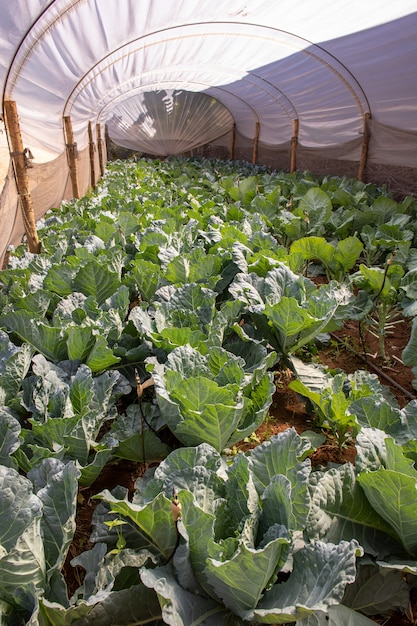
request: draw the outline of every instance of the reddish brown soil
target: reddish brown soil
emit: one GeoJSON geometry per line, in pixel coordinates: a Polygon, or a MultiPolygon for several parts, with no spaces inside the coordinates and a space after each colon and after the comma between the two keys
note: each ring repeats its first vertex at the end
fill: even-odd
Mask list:
{"type": "MultiPolygon", "coordinates": [[[[378,342],[369,332],[361,338],[357,324],[349,322],[333,336],[330,345],[313,358],[331,369],[340,369],[350,374],[361,368],[378,374],[381,383],[391,388],[401,407],[417,396],[417,392],[412,383],[414,377],[410,369],[401,362],[401,354],[410,337],[410,323],[406,320],[396,326],[395,335],[388,337],[385,350],[391,359],[385,364],[378,354],[378,342]]],[[[125,486],[132,494],[136,478],[144,472],[143,464],[124,461],[106,467],[97,481],[89,488],[80,491],[77,518],[77,530],[65,565],[64,572],[71,595],[82,582],[84,572],[80,567],[73,568],[70,564],[71,559],[92,546],[89,540],[91,533],[91,517],[97,502],[90,498],[105,488],[110,489],[117,485],[125,486]]],[[[290,372],[276,374],[276,390],[271,407],[269,417],[253,436],[240,444],[237,448],[244,451],[254,447],[263,441],[288,428],[293,427],[300,433],[307,429],[314,430],[315,426],[306,411],[304,404],[295,393],[288,388],[288,383],[291,379],[290,372]]],[[[329,462],[354,462],[356,450],[353,442],[340,449],[329,434],[325,443],[317,449],[311,457],[313,466],[325,465],[329,462]]],[[[375,622],[389,626],[411,626],[417,624],[417,589],[412,589],[408,615],[398,614],[373,618],[375,622]]]]}

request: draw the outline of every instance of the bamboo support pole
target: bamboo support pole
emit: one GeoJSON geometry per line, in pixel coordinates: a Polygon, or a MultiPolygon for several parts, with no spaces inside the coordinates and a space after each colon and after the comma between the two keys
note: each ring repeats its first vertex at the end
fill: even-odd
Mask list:
{"type": "Polygon", "coordinates": [[[17,190],[19,196],[25,231],[30,252],[35,253],[40,253],[40,246],[37,233],[33,206],[29,188],[29,178],[27,172],[27,159],[22,140],[18,118],[17,109],[15,101],[4,101],[5,119],[12,149],[11,154],[16,182],[17,190]]]}
{"type": "Polygon", "coordinates": [[[370,122],[371,116],[369,112],[367,112],[364,117],[363,132],[363,139],[362,148],[359,166],[358,175],[358,180],[363,181],[364,179],[365,172],[367,161],[370,140],[371,136],[370,127],[370,122]]]}
{"type": "Polygon", "coordinates": [[[296,165],[297,147],[298,143],[299,125],[299,120],[294,118],[293,125],[293,134],[291,140],[291,152],[290,169],[291,174],[296,171],[296,165]]]}
{"type": "Polygon", "coordinates": [[[253,151],[252,162],[254,165],[257,161],[258,155],[258,145],[260,130],[260,125],[259,121],[257,121],[255,127],[255,133],[253,145],[253,151]]]}
{"type": "Polygon", "coordinates": [[[95,144],[93,138],[92,125],[90,121],[88,124],[89,147],[90,170],[91,183],[91,187],[94,188],[96,183],[95,170],[95,144]]]}
{"type": "Polygon", "coordinates": [[[235,156],[235,151],[236,131],[236,124],[233,124],[231,138],[229,156],[230,154],[230,160],[234,160],[235,156]]]}
{"type": "Polygon", "coordinates": [[[104,174],[104,166],[103,145],[103,140],[101,132],[101,128],[100,124],[96,124],[96,132],[98,149],[99,159],[100,175],[103,176],[104,174]]]}
{"type": "Polygon", "coordinates": [[[72,186],[72,191],[74,199],[80,197],[79,191],[78,180],[78,170],[76,156],[77,158],[77,149],[75,141],[74,143],[74,138],[71,120],[70,116],[64,116],[65,131],[66,137],[66,141],[67,155],[72,186]]]}

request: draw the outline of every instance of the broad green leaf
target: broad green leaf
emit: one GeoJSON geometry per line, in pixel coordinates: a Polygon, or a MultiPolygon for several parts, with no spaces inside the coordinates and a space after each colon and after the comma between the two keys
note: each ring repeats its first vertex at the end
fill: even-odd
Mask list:
{"type": "MultiPolygon", "coordinates": [[[[63,447],[67,439],[76,429],[81,417],[79,414],[72,417],[68,417],[48,419],[44,422],[40,423],[32,419],[32,427],[31,431],[33,435],[33,440],[39,445],[49,448],[50,452],[57,452],[62,445],[63,447]]],[[[29,447],[32,440],[29,433],[25,440],[24,448],[29,447]]],[[[22,434],[26,434],[27,431],[22,431],[22,434]]]]}
{"type": "Polygon", "coordinates": [[[3,392],[2,403],[6,404],[16,396],[21,386],[22,381],[28,372],[33,354],[33,349],[29,344],[25,343],[18,347],[13,345],[10,341],[6,333],[0,330],[0,397],[3,392]]]}
{"type": "Polygon", "coordinates": [[[191,252],[190,282],[199,283],[203,283],[209,287],[213,287],[220,277],[222,266],[222,260],[219,256],[210,254],[203,254],[204,250],[203,248],[197,248],[191,252]]]}
{"type": "MultiPolygon", "coordinates": [[[[88,413],[91,409],[92,404],[94,401],[94,383],[91,371],[87,366],[81,364],[76,373],[72,378],[69,390],[69,396],[74,412],[78,415],[82,416],[88,413]]],[[[98,382],[96,378],[96,383],[98,382]]]]}
{"type": "Polygon", "coordinates": [[[417,414],[417,400],[412,400],[401,409],[401,420],[397,427],[391,429],[390,433],[394,438],[396,442],[403,445],[406,444],[410,444],[413,440],[417,442],[417,421],[415,417],[417,414]]]}
{"type": "Polygon", "coordinates": [[[168,265],[165,274],[167,280],[174,284],[185,284],[189,282],[190,270],[190,264],[189,259],[185,256],[176,256],[168,265]]]}
{"type": "Polygon", "coordinates": [[[0,316],[0,325],[10,331],[14,332],[25,342],[53,362],[57,362],[67,358],[66,338],[61,328],[49,326],[43,319],[36,317],[27,311],[20,310],[13,313],[0,316]]]}
{"type": "Polygon", "coordinates": [[[157,314],[162,315],[163,320],[169,319],[174,320],[178,311],[183,311],[190,320],[195,320],[196,325],[195,328],[203,328],[211,322],[215,313],[215,302],[217,293],[199,284],[190,283],[179,287],[163,287],[158,290],[155,295],[155,299],[159,304],[156,314],[156,324],[158,331],[163,330],[158,325],[158,318],[157,314]]]}
{"type": "Polygon", "coordinates": [[[300,215],[305,214],[308,218],[308,232],[312,235],[321,234],[330,217],[332,210],[332,204],[330,198],[324,191],[317,187],[311,187],[302,198],[295,213],[300,215]]]}
{"type": "Polygon", "coordinates": [[[229,384],[241,385],[244,379],[244,370],[245,362],[242,358],[229,353],[220,347],[213,347],[208,354],[207,363],[216,381],[221,387],[225,387],[229,384]]]}
{"type": "Polygon", "coordinates": [[[241,453],[234,457],[233,463],[228,468],[228,480],[225,482],[227,507],[230,515],[234,521],[235,527],[238,527],[241,521],[249,515],[253,514],[259,509],[258,496],[250,470],[248,457],[241,453]]]}
{"type": "Polygon", "coordinates": [[[21,432],[21,426],[17,420],[6,407],[0,407],[0,465],[17,469],[17,461],[12,455],[19,447],[22,441],[19,436],[21,432]]]}
{"type": "Polygon", "coordinates": [[[386,466],[386,444],[387,434],[384,432],[375,428],[363,427],[356,437],[356,446],[357,452],[355,462],[355,468],[358,473],[364,470],[375,470],[386,466]]]}
{"type": "Polygon", "coordinates": [[[382,268],[374,267],[367,267],[360,263],[359,270],[363,278],[362,282],[360,279],[357,281],[359,285],[372,292],[374,296],[378,295],[381,300],[386,301],[393,297],[392,292],[392,286],[389,278],[382,268]]]}
{"type": "Polygon", "coordinates": [[[316,611],[308,617],[297,621],[295,626],[374,626],[376,622],[361,614],[341,604],[336,604],[328,607],[327,611],[316,611]]]}
{"type": "Polygon", "coordinates": [[[216,382],[200,376],[183,380],[171,393],[172,400],[178,404],[182,420],[175,428],[174,432],[185,445],[197,445],[205,441],[220,451],[225,447],[231,435],[238,425],[243,412],[243,402],[237,398],[236,390],[218,386],[216,382]]]}
{"type": "Polygon", "coordinates": [[[102,220],[102,221],[97,222],[95,229],[95,234],[106,244],[115,234],[115,227],[114,223],[102,220]]]}
{"type": "Polygon", "coordinates": [[[94,604],[83,602],[76,604],[64,610],[56,605],[43,600],[42,612],[47,618],[49,623],[55,626],[68,626],[75,623],[79,626],[90,626],[93,622],[97,626],[106,626],[110,624],[121,626],[127,626],[134,624],[138,626],[156,623],[161,618],[162,612],[156,594],[142,585],[136,585],[126,589],[101,593],[94,604]]]}
{"type": "Polygon", "coordinates": [[[387,403],[385,399],[373,396],[359,398],[351,403],[348,410],[355,415],[362,426],[367,426],[388,432],[390,431],[390,428],[401,421],[400,410],[387,403]]]}
{"type": "Polygon", "coordinates": [[[284,354],[288,354],[291,350],[295,351],[299,347],[301,334],[306,337],[306,343],[321,331],[323,326],[322,320],[318,320],[313,317],[303,308],[298,303],[295,298],[291,298],[283,297],[279,302],[272,306],[266,306],[265,311],[267,318],[277,337],[276,348],[284,354]]]}
{"type": "Polygon", "coordinates": [[[87,305],[87,296],[78,292],[70,294],[59,301],[53,312],[52,321],[53,325],[58,326],[60,325],[64,327],[71,326],[75,323],[82,323],[87,318],[89,313],[85,309],[87,305]]]}
{"type": "Polygon", "coordinates": [[[72,360],[79,360],[83,363],[87,359],[95,343],[96,338],[93,334],[93,331],[91,327],[75,326],[70,326],[67,331],[68,338],[67,341],[68,357],[72,360]]]}
{"type": "Polygon", "coordinates": [[[83,552],[71,560],[71,564],[73,567],[80,566],[85,570],[85,575],[83,583],[77,590],[77,596],[81,597],[85,600],[89,600],[97,591],[97,578],[108,548],[105,543],[100,542],[95,544],[92,548],[83,552]]]}
{"type": "Polygon", "coordinates": [[[73,292],[72,282],[78,268],[65,264],[61,264],[59,265],[53,265],[49,270],[44,280],[44,286],[51,291],[63,297],[68,296],[73,292]]]}
{"type": "Polygon", "coordinates": [[[379,614],[387,614],[392,613],[395,609],[405,613],[409,604],[409,588],[403,576],[401,571],[385,568],[381,568],[370,564],[368,565],[361,565],[355,582],[347,587],[345,595],[343,599],[343,604],[361,613],[369,616],[379,614]]]}
{"type": "Polygon", "coordinates": [[[111,348],[108,346],[105,338],[98,335],[95,338],[95,342],[86,360],[86,365],[90,368],[92,372],[98,372],[107,369],[120,362],[120,358],[115,356],[111,348]]]}
{"type": "MultiPolygon", "coordinates": [[[[192,507],[192,515],[196,506],[205,513],[212,515],[223,503],[226,494],[224,480],[218,475],[215,461],[220,459],[214,455],[215,450],[206,444],[202,444],[194,448],[182,448],[187,454],[175,454],[176,450],[155,470],[154,478],[147,482],[144,491],[144,500],[140,494],[135,495],[134,502],[143,503],[163,492],[167,497],[171,498],[173,492],[181,490],[178,496],[181,504],[188,502],[188,507],[192,507]],[[204,464],[204,455],[203,450],[211,454],[207,459],[208,466],[204,464]],[[191,464],[194,457],[196,464],[191,464]],[[189,498],[193,499],[190,505],[189,498]],[[192,452],[198,449],[197,453],[192,452]]],[[[184,515],[186,515],[187,507],[183,505],[184,515]]],[[[226,532],[223,528],[221,532],[226,532]]]]}
{"type": "Polygon", "coordinates": [[[303,237],[291,243],[289,263],[294,272],[302,268],[299,267],[298,259],[300,258],[304,260],[320,260],[326,269],[331,270],[334,264],[335,248],[332,244],[328,243],[324,237],[312,236],[308,237],[303,237]]]}
{"type": "Polygon", "coordinates": [[[113,592],[115,578],[125,564],[136,565],[136,571],[144,563],[148,556],[143,557],[138,555],[131,556],[128,550],[121,563],[114,564],[112,557],[105,559],[106,545],[101,543],[95,545],[93,549],[82,553],[71,561],[72,567],[81,566],[85,571],[84,582],[77,590],[73,597],[73,603],[66,607],[43,598],[40,604],[40,612],[46,622],[59,626],[68,626],[76,622],[85,626],[91,623],[92,618],[95,623],[104,625],[109,623],[109,618],[116,624],[125,625],[130,624],[133,618],[136,624],[149,623],[149,619],[159,615],[159,607],[155,595],[150,595],[143,586],[134,586],[130,589],[113,592]],[[133,597],[142,601],[135,607],[133,597]]]}
{"type": "Polygon", "coordinates": [[[294,429],[289,429],[272,437],[251,451],[251,465],[257,490],[261,495],[273,476],[280,474],[287,476],[294,485],[301,476],[308,477],[311,467],[310,461],[306,457],[312,450],[308,441],[300,437],[294,429]]]}
{"type": "Polygon", "coordinates": [[[98,495],[103,499],[110,504],[112,512],[120,514],[134,522],[141,532],[147,536],[153,546],[163,557],[168,558],[173,551],[176,541],[176,532],[171,510],[171,502],[161,493],[152,501],[143,507],[132,504],[124,500],[122,501],[115,499],[109,492],[105,491],[98,495]]]}
{"type": "Polygon", "coordinates": [[[32,584],[41,589],[45,587],[45,565],[43,545],[40,528],[40,521],[42,514],[42,504],[39,498],[33,493],[32,484],[29,480],[18,474],[14,469],[0,466],[0,600],[11,601],[16,591],[32,584]]]}
{"type": "Polygon", "coordinates": [[[272,304],[279,303],[282,297],[295,298],[300,305],[308,302],[309,296],[315,293],[317,288],[311,280],[305,277],[295,273],[284,263],[280,263],[279,266],[270,270],[265,278],[264,295],[265,293],[265,302],[272,304]]]}
{"type": "MultiPolygon", "coordinates": [[[[345,286],[341,286],[333,281],[303,295],[305,299],[301,305],[296,298],[284,296],[274,305],[266,304],[264,313],[268,321],[272,336],[269,342],[282,354],[293,353],[316,338],[320,333],[338,328],[342,321],[347,315],[345,309],[349,306],[350,293],[345,286]]],[[[254,320],[256,325],[262,316],[258,315],[254,320]]],[[[260,330],[264,332],[264,325],[261,321],[260,330]]]]}
{"type": "Polygon", "coordinates": [[[409,476],[417,481],[417,470],[412,460],[406,456],[402,447],[396,444],[394,440],[388,437],[385,442],[386,448],[386,469],[395,471],[409,476]]]}
{"type": "Polygon", "coordinates": [[[41,524],[47,569],[51,571],[57,568],[61,569],[63,565],[76,528],[76,513],[79,472],[76,468],[74,462],[65,464],[55,459],[46,459],[41,464],[29,472],[28,477],[33,483],[36,494],[43,504],[43,513],[41,524]]]}
{"type": "Polygon", "coordinates": [[[180,501],[182,505],[182,510],[181,523],[178,524],[178,529],[181,535],[188,542],[189,550],[189,557],[194,575],[202,587],[210,594],[210,589],[205,572],[208,557],[220,556],[223,552],[222,547],[213,541],[215,518],[214,512],[207,512],[197,506],[193,496],[189,491],[182,490],[179,494],[180,501]]]}
{"type": "MultiPolygon", "coordinates": [[[[207,357],[189,346],[182,346],[170,353],[167,358],[165,369],[163,370],[156,365],[155,373],[160,373],[167,375],[172,371],[174,375],[173,379],[176,385],[178,379],[186,378],[199,375],[208,378],[211,373],[207,363],[207,357]]],[[[169,391],[173,388],[169,382],[167,382],[167,387],[169,391]]],[[[151,359],[147,359],[149,363],[153,364],[155,362],[151,359]]]]}
{"type": "Polygon", "coordinates": [[[322,365],[315,363],[305,363],[300,359],[292,355],[291,361],[296,375],[295,381],[291,381],[291,385],[297,381],[302,382],[302,392],[300,388],[299,394],[305,395],[305,392],[318,394],[314,397],[318,401],[321,390],[329,385],[329,374],[322,365]]]}
{"type": "Polygon", "coordinates": [[[79,483],[81,487],[88,487],[97,479],[105,466],[114,456],[114,450],[111,448],[107,448],[96,451],[91,458],[90,456],[86,464],[82,466],[78,464],[78,468],[80,472],[79,483]]]}
{"type": "Polygon", "coordinates": [[[116,222],[120,229],[123,233],[124,237],[129,238],[133,234],[137,232],[140,228],[140,220],[138,215],[133,214],[129,211],[123,210],[118,213],[116,222]]]}
{"type": "Polygon", "coordinates": [[[157,347],[162,349],[167,353],[179,346],[189,345],[192,347],[200,349],[202,353],[205,346],[206,336],[201,330],[194,330],[188,327],[175,328],[165,328],[159,333],[152,333],[151,336],[153,344],[157,347]]]}
{"type": "Polygon", "coordinates": [[[162,616],[164,623],[178,624],[178,626],[187,624],[213,626],[221,624],[228,624],[227,620],[231,618],[230,612],[220,603],[210,598],[194,594],[180,586],[171,569],[164,567],[141,570],[141,579],[145,586],[156,590],[161,604],[162,616]]]}
{"type": "Polygon", "coordinates": [[[416,491],[416,478],[399,472],[382,468],[373,472],[362,472],[357,479],[371,505],[385,521],[389,524],[409,555],[416,557],[417,553],[417,526],[415,497],[416,491]]]}
{"type": "Polygon", "coordinates": [[[394,214],[398,212],[399,206],[397,202],[391,198],[385,195],[380,194],[374,201],[372,205],[372,209],[378,217],[379,219],[377,223],[382,223],[388,221],[394,214]]]}
{"type": "Polygon", "coordinates": [[[242,302],[249,310],[253,307],[260,306],[262,310],[264,306],[264,292],[265,280],[253,273],[247,274],[239,273],[235,277],[232,284],[229,287],[229,291],[234,298],[242,302]]]}
{"type": "Polygon", "coordinates": [[[208,336],[205,343],[209,346],[215,345],[218,346],[224,345],[224,341],[229,330],[230,334],[234,323],[240,320],[242,308],[241,302],[237,300],[227,301],[222,304],[220,310],[216,312],[208,330],[208,336]]]}
{"type": "MultiPolygon", "coordinates": [[[[166,481],[169,481],[169,485],[172,485],[171,479],[174,474],[178,474],[200,466],[203,467],[211,473],[215,474],[219,472],[223,464],[222,457],[213,447],[206,443],[193,447],[181,447],[171,452],[170,455],[159,464],[155,471],[155,480],[161,481],[161,484],[157,489],[161,490],[161,485],[165,487],[166,481]]],[[[185,484],[187,484],[186,479],[185,475],[185,484]]]]}
{"type": "Polygon", "coordinates": [[[252,200],[255,196],[257,183],[255,176],[250,176],[238,181],[238,186],[229,187],[228,192],[230,196],[233,200],[242,202],[243,205],[248,205],[252,200]]]}
{"type": "MultiPolygon", "coordinates": [[[[417,299],[416,277],[417,275],[417,267],[409,270],[402,278],[400,285],[400,290],[405,293],[408,298],[413,301],[417,299]]],[[[411,256],[411,250],[410,253],[411,256]]]]}
{"type": "MultiPolygon", "coordinates": [[[[28,444],[22,446],[15,451],[14,456],[20,469],[24,472],[28,472],[45,458],[56,458],[62,460],[65,456],[65,451],[63,446],[55,447],[58,448],[53,451],[46,447],[40,446],[36,444],[28,444]]],[[[21,432],[24,434],[25,430],[21,432]]]]}
{"type": "Polygon", "coordinates": [[[117,311],[122,319],[125,319],[128,313],[129,309],[130,301],[129,290],[126,285],[120,285],[114,293],[103,303],[102,308],[107,311],[117,311]]]}
{"type": "Polygon", "coordinates": [[[264,491],[261,496],[262,511],[258,529],[258,533],[262,537],[274,524],[278,524],[290,530],[295,530],[304,528],[305,518],[302,522],[295,517],[292,512],[291,487],[290,481],[283,474],[279,474],[272,477],[271,481],[264,491]]]}
{"type": "Polygon", "coordinates": [[[170,451],[169,446],[165,443],[154,433],[148,429],[141,433],[139,432],[127,438],[120,441],[114,455],[118,458],[139,462],[151,463],[159,461],[167,456],[170,451]]]}
{"type": "Polygon", "coordinates": [[[246,611],[256,607],[265,590],[275,578],[276,574],[283,566],[287,558],[289,541],[286,531],[282,528],[282,535],[270,541],[262,548],[256,549],[247,545],[242,542],[231,559],[225,561],[221,561],[209,558],[204,572],[210,585],[227,608],[236,614],[241,615],[246,611]]]}
{"type": "MultiPolygon", "coordinates": [[[[128,583],[136,585],[139,581],[138,570],[150,560],[155,561],[151,553],[145,549],[134,550],[127,548],[111,551],[106,554],[106,548],[104,544],[100,543],[94,546],[93,550],[82,553],[70,562],[74,566],[79,565],[85,569],[86,573],[82,587],[77,590],[77,595],[82,597],[90,603],[100,602],[107,596],[109,591],[122,588],[121,583],[123,579],[128,583]],[[128,575],[128,570],[133,570],[133,577],[128,575]]],[[[115,519],[116,524],[122,520],[115,519]]],[[[124,524],[118,528],[125,528],[124,524]]]]}
{"type": "Polygon", "coordinates": [[[29,265],[32,273],[29,283],[30,291],[23,297],[16,300],[17,308],[22,308],[34,312],[43,317],[48,311],[52,310],[59,300],[58,296],[43,288],[43,281],[45,277],[45,273],[49,270],[52,265],[52,258],[41,254],[34,257],[34,261],[29,265]],[[36,291],[33,290],[36,285],[36,291]]]}
{"type": "Polygon", "coordinates": [[[344,272],[351,270],[355,265],[360,256],[363,249],[363,243],[355,236],[349,236],[337,242],[334,259],[340,266],[344,272]]]}
{"type": "Polygon", "coordinates": [[[262,495],[274,476],[282,475],[287,477],[291,486],[292,512],[294,525],[304,527],[305,520],[309,509],[309,499],[307,483],[311,468],[310,460],[305,458],[311,450],[309,442],[298,435],[294,429],[288,429],[256,447],[251,453],[250,459],[254,482],[258,493],[262,495]]]}
{"type": "Polygon", "coordinates": [[[361,555],[356,541],[348,542],[341,541],[337,546],[329,543],[314,542],[294,553],[294,562],[293,571],[285,582],[273,585],[271,589],[266,591],[263,597],[253,610],[240,613],[241,618],[251,622],[282,624],[295,621],[319,610],[326,612],[329,606],[340,603],[346,587],[356,579],[356,556],[361,555]]]}
{"type": "Polygon", "coordinates": [[[411,367],[417,367],[417,316],[412,321],[411,329],[410,338],[407,344],[402,353],[402,358],[405,364],[411,367]]]}
{"type": "Polygon", "coordinates": [[[31,587],[37,589],[37,595],[41,593],[46,588],[45,571],[45,565],[43,544],[40,527],[40,519],[36,517],[18,537],[14,546],[6,553],[0,552],[0,598],[7,601],[15,603],[16,597],[19,593],[24,594],[24,590],[31,587]]]}
{"type": "Polygon", "coordinates": [[[12,468],[7,468],[0,465],[0,491],[1,495],[0,504],[0,544],[6,550],[11,550],[16,544],[23,533],[35,520],[40,518],[42,514],[42,504],[39,498],[33,493],[32,484],[29,480],[24,477],[19,475],[17,471],[12,468]]]}
{"type": "Polygon", "coordinates": [[[127,275],[123,279],[123,283],[127,285],[135,294],[137,293],[140,295],[141,299],[147,302],[151,302],[155,293],[160,285],[162,277],[162,272],[160,266],[157,264],[137,257],[132,264],[127,275]]]}
{"type": "Polygon", "coordinates": [[[107,267],[97,261],[92,259],[79,269],[73,280],[73,291],[79,291],[87,296],[93,296],[100,305],[117,290],[120,284],[117,274],[107,269],[107,267]]]}
{"type": "Polygon", "coordinates": [[[310,481],[310,488],[311,506],[307,521],[306,528],[307,535],[312,539],[320,539],[335,543],[356,538],[368,553],[381,556],[387,554],[394,544],[391,538],[395,538],[395,534],[387,523],[369,503],[355,479],[354,469],[349,463],[323,472],[313,472],[310,481]]]}
{"type": "Polygon", "coordinates": [[[245,397],[244,410],[238,426],[236,430],[231,436],[228,443],[229,447],[249,436],[259,428],[267,416],[273,399],[273,395],[276,389],[271,374],[268,374],[261,379],[261,381],[250,391],[249,396],[245,397]]]}

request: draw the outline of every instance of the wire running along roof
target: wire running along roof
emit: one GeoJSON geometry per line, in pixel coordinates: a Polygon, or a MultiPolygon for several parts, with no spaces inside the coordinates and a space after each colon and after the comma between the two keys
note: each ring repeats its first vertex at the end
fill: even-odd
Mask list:
{"type": "Polygon", "coordinates": [[[287,143],[292,136],[294,120],[299,120],[299,143],[312,149],[340,146],[342,158],[346,158],[356,140],[359,153],[366,113],[371,113],[373,146],[369,157],[377,162],[417,166],[417,77],[415,71],[417,56],[417,14],[414,0],[371,0],[365,5],[357,0],[328,3],[323,0],[301,1],[220,0],[211,3],[194,0],[29,0],[0,0],[2,17],[0,27],[0,80],[4,99],[16,101],[24,145],[29,147],[38,163],[51,160],[64,151],[63,116],[70,116],[79,148],[88,145],[87,122],[107,124],[110,136],[120,145],[153,154],[176,154],[215,140],[236,125],[237,132],[250,141],[258,127],[260,144],[273,147],[287,143]]]}

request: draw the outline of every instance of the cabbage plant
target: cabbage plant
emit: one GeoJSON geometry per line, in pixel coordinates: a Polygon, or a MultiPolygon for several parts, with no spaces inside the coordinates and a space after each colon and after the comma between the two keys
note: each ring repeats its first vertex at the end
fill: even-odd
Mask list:
{"type": "Polygon", "coordinates": [[[335,281],[316,287],[312,281],[295,273],[283,262],[262,277],[252,273],[248,274],[238,273],[229,287],[229,291],[235,299],[240,300],[245,306],[244,310],[253,322],[257,332],[257,337],[264,340],[273,348],[284,363],[291,364],[291,356],[322,333],[334,330],[340,326],[354,306],[354,297],[346,286],[335,281]]]}
{"type": "Polygon", "coordinates": [[[346,586],[354,581],[356,574],[356,559],[362,552],[356,541],[342,541],[338,544],[303,541],[301,532],[305,526],[310,507],[308,484],[311,467],[307,454],[312,451],[310,443],[297,435],[294,429],[289,429],[251,452],[248,456],[239,454],[230,465],[208,444],[175,450],[153,471],[137,482],[137,489],[132,503],[106,491],[99,495],[108,506],[97,510],[95,536],[111,548],[116,537],[115,532],[105,531],[105,510],[127,521],[131,528],[127,543],[135,543],[138,554],[146,545],[156,563],[147,562],[140,570],[140,577],[143,584],[157,593],[164,622],[180,624],[243,624],[247,623],[282,624],[302,619],[319,611],[326,613],[331,606],[340,603],[346,586]],[[181,504],[181,517],[177,523],[178,541],[175,540],[175,524],[171,517],[171,502],[173,490],[181,504]]]}
{"type": "Polygon", "coordinates": [[[276,354],[268,351],[258,344],[253,344],[252,349],[247,351],[246,359],[219,346],[213,346],[206,355],[188,345],[178,347],[170,352],[165,363],[161,364],[153,357],[148,358],[148,370],[152,371],[157,402],[162,416],[169,428],[184,445],[197,445],[203,442],[207,442],[219,451],[242,440],[256,430],[263,421],[268,411],[275,388],[272,372],[267,371],[275,364],[276,354]]]}

